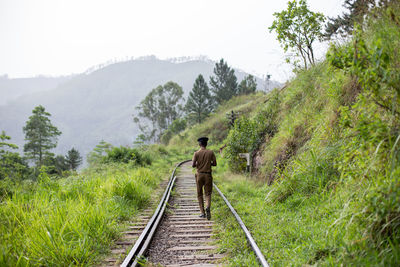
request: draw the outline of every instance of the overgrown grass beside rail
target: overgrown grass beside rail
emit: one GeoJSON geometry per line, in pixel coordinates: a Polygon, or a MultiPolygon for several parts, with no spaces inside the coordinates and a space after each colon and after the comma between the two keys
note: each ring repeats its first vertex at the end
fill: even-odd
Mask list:
{"type": "Polygon", "coordinates": [[[3,199],[0,205],[0,266],[36,265],[49,266],[92,265],[97,262],[102,255],[107,253],[113,241],[118,238],[121,223],[135,215],[139,209],[145,206],[150,200],[163,172],[153,170],[149,168],[132,168],[129,164],[121,165],[116,164],[94,170],[89,170],[77,176],[56,180],[52,180],[43,173],[38,183],[33,183],[16,185],[8,196],[3,199]]]}

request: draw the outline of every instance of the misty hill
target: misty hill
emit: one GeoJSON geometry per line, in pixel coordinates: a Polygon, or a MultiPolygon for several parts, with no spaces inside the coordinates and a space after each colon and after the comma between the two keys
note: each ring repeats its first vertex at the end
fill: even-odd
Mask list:
{"type": "Polygon", "coordinates": [[[0,105],[4,105],[11,101],[16,99],[21,96],[28,95],[39,92],[54,89],[62,83],[70,79],[72,76],[52,77],[48,77],[42,76],[30,78],[20,78],[10,79],[5,75],[0,77],[0,94],[1,96],[0,101],[0,105]]]}
{"type": "MultiPolygon", "coordinates": [[[[102,139],[114,145],[125,145],[132,144],[138,133],[138,129],[131,119],[135,111],[135,107],[148,93],[152,89],[171,80],[176,82],[183,87],[186,96],[191,89],[195,79],[199,74],[203,74],[207,81],[212,73],[215,63],[210,61],[200,60],[194,60],[178,63],[166,60],[161,60],[151,57],[144,60],[132,60],[113,64],[89,73],[77,75],[57,85],[53,90],[38,92],[23,96],[7,104],[0,107],[0,130],[4,130],[12,137],[12,141],[23,148],[24,140],[22,129],[35,106],[42,105],[52,114],[51,120],[62,132],[55,152],[64,154],[73,146],[84,154],[92,150],[102,139]]],[[[239,83],[247,73],[239,71],[235,71],[239,83]]],[[[262,79],[257,79],[260,90],[263,86],[262,79]]],[[[278,84],[270,81],[270,87],[278,84]]]]}

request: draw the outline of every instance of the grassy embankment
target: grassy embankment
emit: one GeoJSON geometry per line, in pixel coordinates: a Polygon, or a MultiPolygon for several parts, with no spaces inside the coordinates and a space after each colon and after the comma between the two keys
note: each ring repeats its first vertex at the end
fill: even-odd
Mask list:
{"type": "Polygon", "coordinates": [[[0,210],[0,222],[1,243],[0,266],[24,266],[29,265],[52,266],[64,266],[75,265],[86,266],[98,263],[109,251],[114,241],[118,239],[121,231],[128,220],[134,219],[140,210],[148,205],[160,181],[169,177],[169,172],[174,165],[181,158],[172,152],[167,152],[164,148],[152,147],[148,152],[153,159],[152,166],[143,167],[132,164],[108,164],[85,170],[78,175],[60,179],[49,177],[44,173],[39,178],[37,182],[25,181],[23,183],[2,185],[2,189],[7,189],[7,194],[2,195],[0,210]]]}
{"type": "MultiPolygon", "coordinates": [[[[327,60],[306,71],[299,72],[285,89],[275,91],[266,96],[241,97],[232,100],[204,123],[188,130],[171,141],[171,146],[182,144],[195,146],[196,136],[209,135],[214,142],[210,145],[215,151],[223,144],[229,144],[223,158],[218,158],[219,166],[214,176],[216,181],[246,223],[267,259],[273,266],[304,265],[318,265],[397,266],[400,262],[400,194],[399,111],[400,43],[392,40],[400,40],[400,13],[397,7],[378,14],[379,19],[370,21],[366,30],[358,35],[357,41],[343,46],[338,46],[327,60]],[[233,154],[235,146],[238,150],[246,148],[245,144],[239,147],[236,142],[247,143],[247,139],[255,139],[247,145],[256,149],[257,171],[250,176],[231,171],[237,169],[238,160],[233,154]],[[246,111],[245,120],[228,133],[225,115],[230,109],[246,111]],[[361,57],[354,58],[354,46],[361,57]],[[337,64],[348,59],[350,64],[337,64]],[[382,103],[391,103],[386,108],[382,103]],[[276,127],[267,127],[276,123],[276,127]]],[[[256,259],[243,244],[244,237],[220,199],[215,197],[213,213],[219,225],[220,248],[229,253],[230,266],[252,266],[256,259]]]]}
{"type": "MultiPolygon", "coordinates": [[[[238,97],[221,106],[215,115],[172,139],[168,148],[181,150],[179,158],[159,146],[153,157],[161,157],[151,167],[143,168],[126,165],[113,165],[85,172],[75,177],[55,180],[43,175],[38,182],[27,182],[9,187],[9,193],[1,199],[0,214],[1,250],[0,265],[91,265],[97,262],[117,238],[120,227],[149,201],[158,183],[173,163],[190,156],[197,147],[195,139],[205,134],[211,138],[210,147],[216,151],[224,144],[228,144],[223,158],[218,157],[219,164],[214,178],[243,219],[269,262],[274,266],[317,264],[322,265],[377,265],[396,266],[400,261],[400,200],[399,111],[400,43],[400,22],[398,9],[394,9],[381,19],[370,22],[367,28],[354,43],[337,48],[329,59],[306,71],[299,72],[283,91],[238,97]],[[252,176],[240,174],[240,160],[236,158],[235,152],[244,152],[254,148],[256,169],[252,176]],[[232,109],[242,112],[243,119],[230,131],[225,117],[232,109]],[[362,55],[356,62],[352,61],[352,55],[358,53],[362,55]]],[[[217,222],[220,250],[228,253],[230,266],[254,266],[256,260],[245,243],[243,234],[218,197],[214,197],[213,216],[217,222]]]]}

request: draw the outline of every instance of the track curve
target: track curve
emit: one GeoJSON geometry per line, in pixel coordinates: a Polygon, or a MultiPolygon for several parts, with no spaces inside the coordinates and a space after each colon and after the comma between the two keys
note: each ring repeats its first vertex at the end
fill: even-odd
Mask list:
{"type": "MultiPolygon", "coordinates": [[[[213,233],[214,221],[199,217],[199,211],[196,192],[196,186],[194,176],[189,159],[180,163],[176,166],[166,187],[166,189],[157,208],[151,217],[147,215],[149,211],[146,211],[146,216],[141,216],[140,220],[147,220],[146,226],[135,226],[131,226],[135,231],[136,237],[136,241],[125,258],[121,266],[137,266],[141,263],[146,261],[153,264],[171,267],[196,266],[220,266],[224,263],[220,262],[226,255],[218,253],[218,248],[213,237],[213,233]],[[180,166],[179,173],[176,171],[180,166]]],[[[261,266],[265,267],[269,266],[257,245],[241,219],[229,202],[214,183],[214,187],[223,199],[243,230],[250,245],[257,257],[261,266]]],[[[115,265],[116,261],[108,263],[115,265]]],[[[128,244],[134,244],[130,240],[128,244]]]]}

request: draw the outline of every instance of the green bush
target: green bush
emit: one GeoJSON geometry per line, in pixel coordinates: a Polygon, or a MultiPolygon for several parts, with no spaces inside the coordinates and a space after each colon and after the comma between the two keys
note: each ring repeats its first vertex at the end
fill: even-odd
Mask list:
{"type": "Polygon", "coordinates": [[[259,149],[260,145],[264,143],[266,137],[271,138],[276,133],[278,124],[277,119],[280,108],[281,99],[278,90],[271,92],[266,105],[261,107],[253,118],[249,118],[244,116],[236,120],[233,129],[230,130],[226,141],[227,147],[225,151],[231,170],[236,171],[243,171],[246,167],[245,159],[239,158],[239,153],[249,153],[252,155],[259,149]]]}
{"type": "Polygon", "coordinates": [[[164,131],[160,138],[162,143],[164,144],[168,144],[170,140],[174,135],[178,135],[180,132],[184,131],[187,125],[187,121],[184,119],[177,119],[175,120],[174,120],[168,128],[168,129],[164,131]]]}
{"type": "Polygon", "coordinates": [[[400,118],[400,74],[398,70],[400,51],[400,42],[392,42],[400,38],[399,24],[400,18],[398,6],[394,6],[384,10],[381,19],[370,21],[369,32],[363,32],[360,26],[356,27],[352,43],[343,46],[333,45],[327,55],[328,62],[333,66],[344,71],[352,76],[356,77],[364,92],[367,95],[381,108],[385,109],[400,118]]]}
{"type": "Polygon", "coordinates": [[[104,163],[108,163],[112,162],[117,163],[130,163],[134,165],[142,166],[151,165],[152,160],[151,159],[149,155],[144,152],[142,152],[135,148],[131,148],[122,146],[118,147],[114,147],[110,150],[108,150],[106,155],[104,156],[102,160],[104,163]]]}
{"type": "Polygon", "coordinates": [[[246,163],[245,159],[239,158],[239,153],[250,153],[255,141],[258,137],[257,124],[253,121],[243,117],[238,119],[235,123],[234,127],[229,133],[227,139],[227,147],[225,150],[226,157],[229,161],[230,168],[234,171],[238,171],[242,170],[246,167],[246,163]]]}

